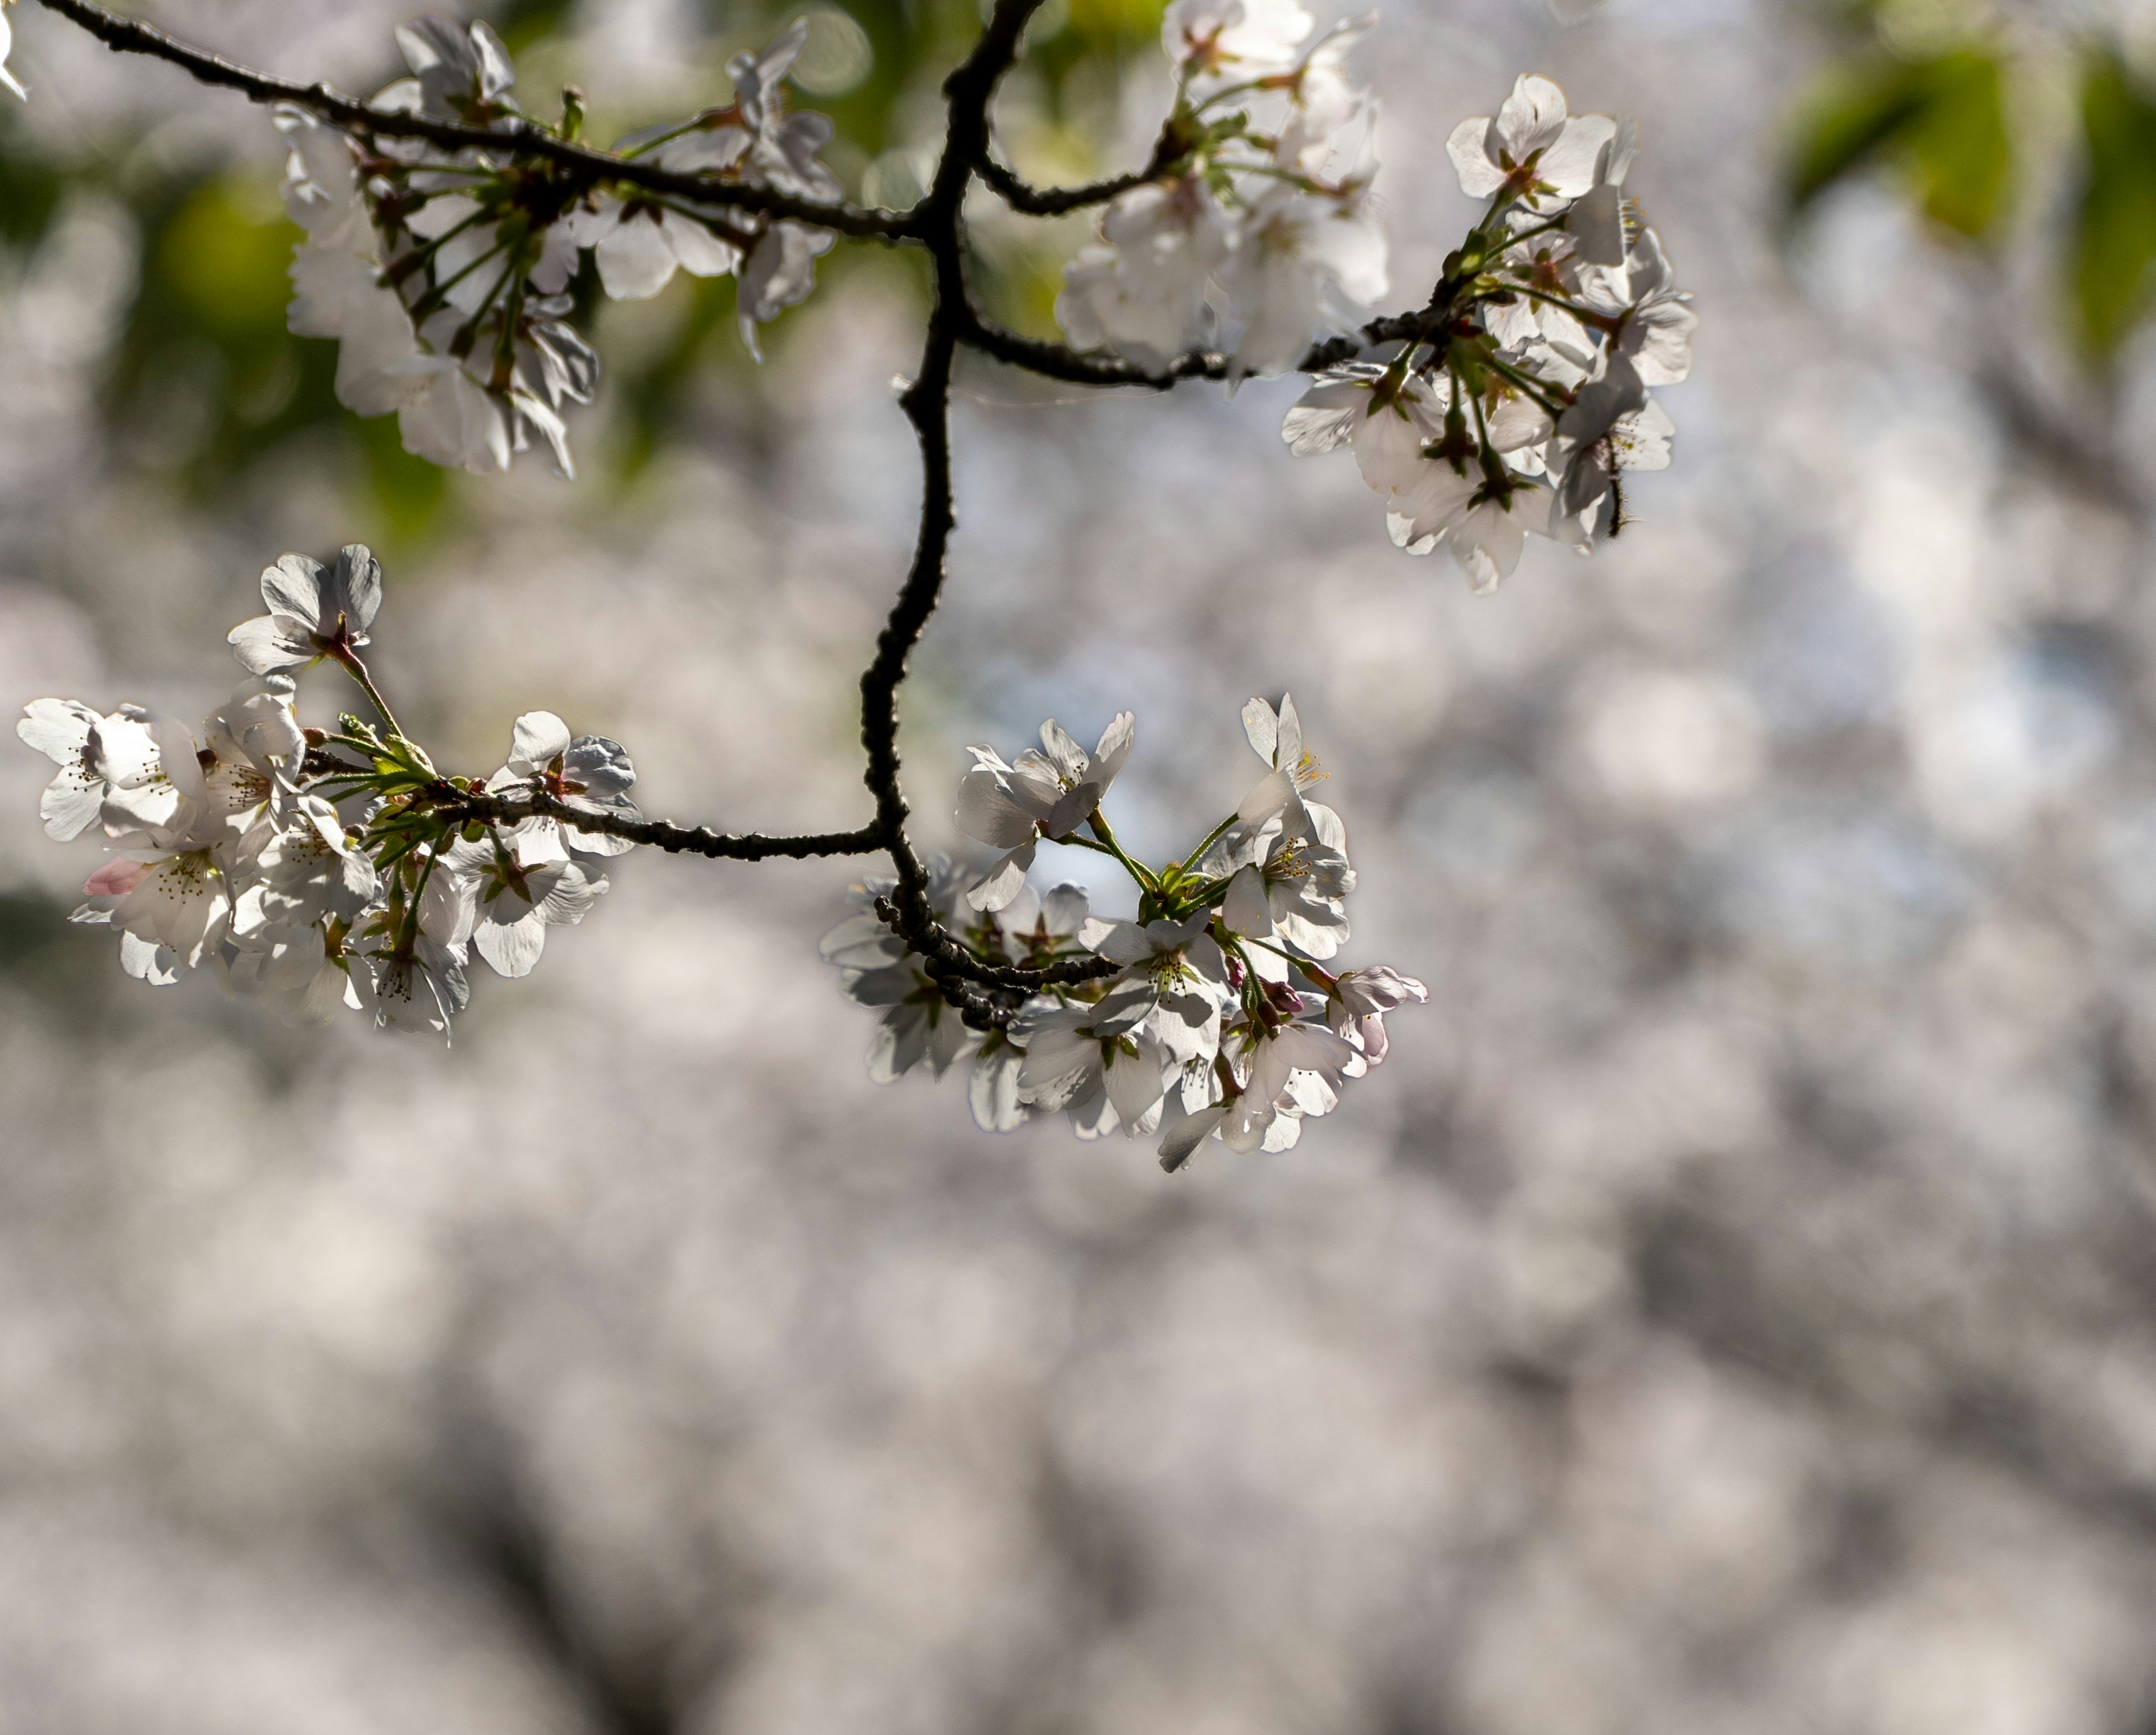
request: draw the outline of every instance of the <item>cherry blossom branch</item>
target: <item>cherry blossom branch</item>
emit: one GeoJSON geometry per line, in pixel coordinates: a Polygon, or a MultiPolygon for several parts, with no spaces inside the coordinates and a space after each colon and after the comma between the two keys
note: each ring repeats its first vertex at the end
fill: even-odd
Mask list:
{"type": "Polygon", "coordinates": [[[915,241],[915,213],[819,203],[769,187],[717,181],[573,144],[528,120],[510,120],[498,130],[457,125],[418,115],[388,111],[340,95],[321,82],[307,85],[264,73],[187,44],[152,26],[115,14],[90,0],[38,0],[38,3],[87,31],[116,51],[146,54],[179,67],[205,85],[237,90],[255,103],[294,105],[351,133],[421,139],[451,151],[475,149],[547,159],[583,185],[617,181],[690,201],[803,222],[855,237],[896,243],[915,241]]]}
{"type": "Polygon", "coordinates": [[[880,828],[873,824],[853,831],[793,835],[716,833],[708,827],[685,827],[664,820],[639,819],[575,806],[535,788],[499,792],[458,790],[438,801],[434,811],[452,824],[470,821],[507,825],[535,817],[547,817],[584,833],[597,833],[674,853],[701,855],[712,859],[755,861],[774,858],[798,859],[874,854],[885,848],[880,828]]]}
{"type": "MultiPolygon", "coordinates": [[[[963,312],[958,338],[969,347],[1029,372],[1066,382],[1105,387],[1139,386],[1163,392],[1189,379],[1221,380],[1229,377],[1229,360],[1217,352],[1193,351],[1175,357],[1165,367],[1152,370],[1106,354],[1076,351],[1056,341],[1030,337],[994,325],[968,304],[963,312]]],[[[1455,292],[1450,284],[1440,283],[1429,305],[1415,312],[1380,316],[1349,334],[1312,344],[1296,363],[1296,371],[1314,374],[1354,358],[1367,346],[1393,341],[1422,341],[1442,329],[1452,314],[1455,292]]]]}
{"type": "Polygon", "coordinates": [[[862,679],[862,742],[869,760],[863,778],[876,801],[875,830],[898,877],[888,918],[926,962],[926,969],[972,1021],[997,1022],[998,1009],[963,982],[1017,989],[1108,973],[1098,959],[1057,968],[1080,973],[1059,976],[987,963],[947,934],[930,903],[927,871],[905,830],[908,810],[901,784],[897,699],[910,655],[939,601],[955,515],[952,492],[949,392],[955,351],[963,335],[978,324],[965,282],[962,213],[968,187],[989,150],[988,108],[998,82],[1015,59],[1024,26],[1043,0],[999,0],[974,50],[944,81],[948,105],[946,144],[931,190],[912,213],[915,235],[927,247],[934,264],[934,294],[920,367],[899,402],[920,439],[923,486],[920,526],[913,562],[862,679]]]}
{"type": "Polygon", "coordinates": [[[1061,215],[1106,203],[1158,177],[1174,159],[1173,148],[1164,135],[1145,168],[1073,187],[1040,189],[1024,181],[995,156],[992,146],[984,151],[977,166],[983,181],[1017,212],[1033,216],[1061,215]]]}

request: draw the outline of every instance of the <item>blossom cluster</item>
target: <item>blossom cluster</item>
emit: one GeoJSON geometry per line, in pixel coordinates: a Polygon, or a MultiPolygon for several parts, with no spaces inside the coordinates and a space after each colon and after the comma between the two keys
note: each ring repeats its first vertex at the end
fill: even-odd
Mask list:
{"type": "Polygon", "coordinates": [[[1053,719],[1041,726],[1040,743],[1009,760],[983,745],[962,783],[957,821],[964,834],[1001,853],[983,874],[963,873],[940,857],[929,865],[928,900],[948,932],[983,962],[1036,970],[1077,960],[1103,960],[1101,971],[1077,983],[1007,996],[1005,1016],[979,1030],[952,1006],[922,957],[878,911],[893,882],[870,880],[855,888],[858,911],[829,933],[821,947],[852,998],[882,1014],[869,1059],[871,1078],[886,1083],[921,1065],[938,1077],[967,1058],[972,1111],[983,1130],[1008,1131],[1035,1116],[1065,1113],[1081,1137],[1161,1135],[1160,1161],[1172,1172],[1211,1137],[1240,1152],[1284,1150],[1388,1053],[1385,1014],[1428,998],[1423,983],[1383,966],[1328,968],[1351,937],[1346,903],[1357,882],[1339,814],[1309,793],[1324,774],[1306,747],[1291,696],[1276,708],[1260,697],[1244,707],[1245,733],[1266,770],[1235,808],[1183,860],[1155,870],[1128,855],[1101,808],[1135,742],[1135,718],[1118,714],[1090,753],[1053,719]],[[1038,891],[1026,876],[1043,839],[1092,850],[1118,862],[1138,890],[1136,919],[1101,918],[1075,885],[1038,891]]]}
{"type": "Polygon", "coordinates": [[[1570,115],[1563,91],[1548,80],[1523,74],[1496,115],[1463,121],[1447,146],[1464,191],[1491,203],[1445,269],[1443,327],[1377,347],[1322,374],[1286,416],[1282,437],[1299,456],[1349,445],[1368,485],[1383,497],[1392,541],[1414,554],[1448,546],[1479,591],[1492,589],[1515,567],[1529,531],[1589,553],[1598,532],[1614,536],[1624,524],[1623,475],[1667,467],[1675,423],[1648,390],[1687,377],[1696,320],[1660,241],[1623,189],[1637,148],[1635,124],[1599,115],[1570,115]]]}
{"type": "Polygon", "coordinates": [[[559,810],[634,821],[632,764],[617,743],[596,737],[573,739],[558,716],[536,711],[517,718],[507,762],[489,779],[444,777],[394,723],[360,656],[382,599],[382,570],[367,548],[353,544],[330,567],[289,553],[261,577],[267,613],[234,629],[228,639],[248,676],[200,729],[132,704],[105,714],[77,701],[45,697],[28,705],[17,733],[59,767],[39,803],[47,834],[62,844],[96,831],[107,848],[73,919],[116,928],[127,974],[158,985],[208,968],[236,993],[260,997],[296,1021],[322,1020],[348,1007],[382,1025],[446,1034],[469,996],[465,971],[473,952],[504,977],[526,976],[540,959],[549,927],[579,923],[608,885],[576,857],[618,855],[631,844],[540,812],[500,822],[465,816],[480,792],[501,799],[542,795],[559,810]],[[296,675],[326,661],[349,671],[382,713],[381,728],[346,714],[332,731],[300,724],[296,675]]]}
{"type": "MultiPolygon", "coordinates": [[[[568,322],[571,284],[588,249],[606,294],[627,300],[655,295],[679,269],[702,277],[736,274],[742,336],[754,352],[757,327],[811,291],[815,259],[832,244],[828,231],[716,205],[690,204],[634,187],[572,178],[550,163],[480,146],[449,152],[418,140],[357,140],[297,106],[275,115],[290,146],[283,192],[288,213],[307,234],[295,252],[289,326],[296,335],[339,339],[338,398],[362,417],[396,413],[406,449],[434,463],[486,474],[507,469],[516,452],[543,445],[557,475],[573,475],[564,408],[592,401],[598,375],[598,355],[568,322]]],[[[833,131],[827,116],[789,111],[782,83],[808,38],[803,18],[763,51],[731,60],[732,102],[620,141],[619,155],[724,184],[769,187],[818,200],[837,199],[842,189],[817,155],[833,131]]],[[[376,107],[492,131],[542,126],[516,105],[511,58],[489,25],[422,17],[395,33],[412,74],[378,95],[376,107]]],[[[572,138],[582,116],[572,99],[558,132],[572,138]]]]}
{"type": "Polygon", "coordinates": [[[1156,156],[1159,172],[1111,202],[1099,219],[1098,239],[1069,265],[1055,313],[1065,331],[1079,348],[1107,347],[1129,361],[1155,368],[1189,351],[1216,351],[1227,357],[1231,378],[1291,370],[1319,328],[1347,330],[1388,292],[1387,241],[1369,202],[1375,168],[1375,105],[1349,69],[1351,53],[1377,21],[1374,13],[1339,24],[1307,45],[1313,20],[1294,0],[1173,0],[1163,23],[1163,47],[1176,70],[1176,100],[1156,156]]]}

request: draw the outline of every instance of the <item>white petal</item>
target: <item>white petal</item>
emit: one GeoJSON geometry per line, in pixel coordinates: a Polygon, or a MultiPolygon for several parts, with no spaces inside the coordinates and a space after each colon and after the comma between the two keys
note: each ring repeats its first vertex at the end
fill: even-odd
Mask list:
{"type": "Polygon", "coordinates": [[[524,777],[542,769],[566,752],[571,742],[571,733],[563,721],[551,711],[536,711],[522,714],[515,721],[509,765],[524,777]]]}
{"type": "Polygon", "coordinates": [[[967,892],[966,900],[970,908],[989,914],[1004,909],[1016,896],[1033,862],[1036,845],[1030,840],[1007,855],[967,892]]]}
{"type": "Polygon", "coordinates": [[[490,921],[480,924],[472,936],[472,943],[487,962],[503,977],[520,978],[529,974],[540,959],[545,942],[546,919],[538,909],[529,909],[521,919],[509,923],[490,921]]]}
{"type": "Polygon", "coordinates": [[[1230,1106],[1224,1103],[1199,1109],[1172,1124],[1158,1150],[1162,1169],[1172,1173],[1179,1169],[1202,1142],[1219,1127],[1230,1106]]]}
{"type": "Polygon", "coordinates": [[[603,285],[609,296],[627,300],[644,299],[656,295],[671,279],[678,264],[675,253],[652,213],[642,212],[628,218],[596,245],[595,254],[603,285]]]}
{"type": "Polygon", "coordinates": [[[26,706],[24,716],[16,727],[19,739],[61,766],[80,762],[91,731],[100,721],[99,714],[80,701],[43,697],[26,706]]]}
{"type": "Polygon", "coordinates": [[[1014,798],[1004,778],[978,766],[962,780],[960,797],[955,817],[961,833],[997,849],[1011,850],[1035,840],[1039,834],[1035,815],[1014,798]]]}
{"type": "Polygon", "coordinates": [[[1103,731],[1094,754],[1089,776],[1104,794],[1126,762],[1135,742],[1135,716],[1132,711],[1119,712],[1103,731]]]}
{"type": "Polygon", "coordinates": [[[1471,198],[1481,198],[1493,196],[1504,184],[1505,172],[1492,161],[1486,146],[1486,140],[1493,124],[1491,117],[1474,117],[1460,121],[1448,139],[1446,151],[1455,169],[1462,191],[1471,198]]]}
{"type": "Polygon", "coordinates": [[[1231,931],[1257,940],[1270,938],[1275,929],[1261,876],[1255,866],[1246,866],[1237,872],[1231,881],[1221,910],[1222,917],[1231,931]]]}

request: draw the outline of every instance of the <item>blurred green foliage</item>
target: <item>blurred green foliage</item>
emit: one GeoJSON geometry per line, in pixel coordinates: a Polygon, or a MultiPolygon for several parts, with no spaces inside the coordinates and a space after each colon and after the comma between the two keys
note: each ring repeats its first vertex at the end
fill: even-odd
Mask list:
{"type": "Polygon", "coordinates": [[[1934,222],[1967,238],[1982,237],[1999,214],[2012,159],[2002,100],[2002,70],[1995,56],[1982,49],[1962,49],[1911,60],[1880,49],[1834,67],[1812,98],[1812,108],[1801,124],[1788,177],[1791,206],[1800,212],[1830,186],[1882,162],[1893,162],[1907,176],[1922,209],[1934,222]]]}
{"type": "Polygon", "coordinates": [[[2076,227],[2072,268],[2075,296],[2087,343],[2097,353],[2113,353],[2149,307],[2151,261],[2156,261],[2156,102],[2136,88],[2124,64],[2114,55],[2098,53],[2087,61],[2082,90],[2082,115],[2087,157],[2087,178],[2076,227]]]}
{"type": "MultiPolygon", "coordinates": [[[[285,330],[286,269],[300,232],[284,218],[270,167],[167,162],[140,148],[60,159],[42,153],[15,114],[0,107],[0,247],[28,259],[72,198],[117,201],[140,235],[140,285],[103,382],[116,454],[206,506],[298,441],[310,462],[336,466],[368,536],[392,551],[440,533],[454,520],[459,480],[402,451],[393,417],[360,421],[335,401],[335,343],[294,337],[285,330]]],[[[976,0],[810,0],[812,29],[846,49],[814,80],[806,54],[797,103],[830,115],[837,131],[827,157],[858,196],[907,202],[941,126],[940,80],[973,43],[982,18],[976,0]]],[[[680,277],[663,294],[651,326],[655,340],[608,349],[606,436],[585,416],[579,448],[595,457],[585,488],[629,485],[653,454],[685,433],[706,382],[716,382],[752,429],[761,413],[761,378],[734,332],[734,285],[680,277]]],[[[1051,0],[1031,31],[1023,80],[1054,126],[1075,131],[1113,126],[1113,95],[1132,58],[1155,53],[1162,0],[1051,0]]],[[[1050,225],[1045,243],[985,247],[974,261],[979,290],[998,311],[1034,325],[1044,320],[1069,237],[1050,225]]],[[[712,69],[703,103],[726,100],[725,55],[759,47],[803,8],[754,8],[706,0],[712,69]]],[[[593,15],[568,0],[509,0],[490,9],[511,52],[544,61],[544,48],[593,15]]],[[[912,254],[842,242],[819,266],[825,294],[865,267],[927,296],[927,278],[912,254]]],[[[577,287],[579,322],[588,329],[599,308],[597,279],[588,261],[577,287]]],[[[552,114],[556,103],[535,72],[519,88],[533,112],[552,114]]],[[[599,115],[593,134],[602,140],[656,116],[599,115]]],[[[797,325],[787,318],[764,333],[767,352],[782,354],[797,325]]],[[[383,42],[382,77],[396,72],[393,46],[383,42]]],[[[205,91],[204,105],[234,100],[205,91]]]]}
{"type": "Polygon", "coordinates": [[[2086,354],[2097,364],[2110,362],[2150,311],[2156,254],[2156,100],[2112,42],[2068,33],[2054,39],[1999,31],[1974,0],[1856,0],[1835,8],[1843,47],[1799,105],[1783,176],[1789,213],[1799,215],[1828,189],[1853,177],[1883,169],[1897,177],[1934,227],[1949,235],[1978,242],[1994,235],[2008,216],[2016,162],[2035,131],[2015,89],[2037,81],[2031,57],[2064,58],[2077,94],[2081,125],[2062,277],[2070,326],[2086,354]]]}

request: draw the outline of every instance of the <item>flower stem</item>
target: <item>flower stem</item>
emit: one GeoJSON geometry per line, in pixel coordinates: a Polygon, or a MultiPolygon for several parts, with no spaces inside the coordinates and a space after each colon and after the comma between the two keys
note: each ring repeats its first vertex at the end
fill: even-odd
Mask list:
{"type": "Polygon", "coordinates": [[[1103,813],[1096,807],[1089,821],[1096,836],[1143,890],[1158,893],[1160,889],[1158,880],[1152,871],[1129,856],[1121,846],[1103,813]]]}
{"type": "Polygon", "coordinates": [[[1229,814],[1183,859],[1186,865],[1193,865],[1199,862],[1213,844],[1219,840],[1238,819],[1240,814],[1229,814]]]}
{"type": "Polygon", "coordinates": [[[358,683],[377,710],[393,737],[408,740],[389,706],[372,681],[362,661],[355,652],[347,649],[336,654],[336,660],[358,683]]]}

